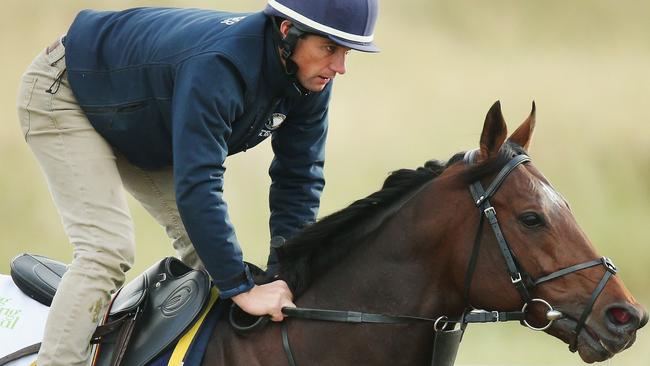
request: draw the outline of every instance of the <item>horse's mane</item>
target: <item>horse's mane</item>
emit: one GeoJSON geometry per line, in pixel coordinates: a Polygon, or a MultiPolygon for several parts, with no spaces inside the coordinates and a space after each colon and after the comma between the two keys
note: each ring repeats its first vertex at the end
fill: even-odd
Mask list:
{"type": "MultiPolygon", "coordinates": [[[[300,296],[311,283],[314,278],[326,272],[350,252],[356,244],[380,226],[392,213],[379,217],[403,198],[437,177],[447,168],[463,160],[464,152],[456,154],[446,162],[435,160],[429,160],[423,166],[416,169],[401,169],[390,173],[380,190],[354,202],[346,208],[325,217],[304,229],[281,248],[278,253],[281,264],[280,277],[286,281],[296,297],[300,296]]],[[[512,156],[523,152],[522,148],[507,142],[496,157],[471,167],[463,172],[459,177],[463,184],[468,184],[498,171],[512,156]]]]}

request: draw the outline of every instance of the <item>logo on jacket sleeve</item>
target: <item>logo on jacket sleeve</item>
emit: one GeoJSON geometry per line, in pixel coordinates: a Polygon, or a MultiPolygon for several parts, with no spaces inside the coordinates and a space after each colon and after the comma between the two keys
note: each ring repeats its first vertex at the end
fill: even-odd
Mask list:
{"type": "Polygon", "coordinates": [[[267,129],[272,131],[276,129],[283,123],[287,116],[281,113],[273,113],[266,123],[265,126],[267,129]]]}
{"type": "Polygon", "coordinates": [[[265,128],[260,131],[259,136],[266,137],[270,136],[274,130],[280,127],[280,126],[284,121],[286,119],[286,115],[279,113],[273,113],[268,119],[265,124],[265,128]]]}
{"type": "Polygon", "coordinates": [[[242,16],[238,17],[234,17],[226,19],[220,22],[223,24],[225,24],[229,26],[237,23],[246,17],[247,16],[242,16]]]}

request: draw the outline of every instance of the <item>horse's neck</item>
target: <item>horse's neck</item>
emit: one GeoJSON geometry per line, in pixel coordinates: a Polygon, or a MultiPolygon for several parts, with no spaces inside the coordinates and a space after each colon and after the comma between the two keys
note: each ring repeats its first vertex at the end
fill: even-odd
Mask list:
{"type": "Polygon", "coordinates": [[[310,287],[297,301],[303,306],[318,307],[334,307],[340,309],[371,312],[392,313],[427,316],[433,316],[438,308],[437,304],[422,301],[424,297],[429,298],[431,293],[445,293],[445,284],[426,280],[441,278],[443,269],[438,269],[433,265],[428,268],[403,253],[395,253],[380,247],[393,246],[390,242],[397,243],[398,238],[387,235],[374,238],[371,246],[369,242],[362,243],[358,249],[349,254],[343,261],[325,275],[315,280],[310,287]]]}
{"type": "MultiPolygon", "coordinates": [[[[435,229],[425,237],[418,233],[417,221],[412,220],[417,206],[407,204],[401,209],[400,213],[383,224],[379,230],[357,246],[348,256],[325,275],[315,280],[308,290],[297,301],[297,305],[303,307],[357,311],[388,314],[436,317],[445,314],[458,302],[457,296],[449,296],[449,281],[444,281],[446,266],[428,262],[422,258],[422,251],[437,248],[442,237],[436,237],[435,229]]],[[[332,324],[324,325],[318,322],[300,322],[305,329],[304,334],[322,334],[328,330],[339,335],[331,340],[348,347],[356,342],[362,348],[374,342],[381,344],[382,353],[390,359],[396,359],[387,355],[394,353],[407,364],[417,364],[428,357],[433,335],[430,325],[401,326],[332,324]]],[[[351,354],[355,361],[370,365],[372,360],[357,358],[362,356],[351,354]]],[[[320,336],[312,340],[317,350],[320,336]]],[[[442,256],[439,261],[445,262],[442,256]]]]}
{"type": "Polygon", "coordinates": [[[450,215],[449,208],[437,198],[450,193],[440,191],[432,184],[418,190],[416,198],[404,203],[398,203],[400,211],[381,224],[379,228],[361,242],[355,244],[355,248],[339,263],[313,282],[309,289],[297,300],[305,306],[323,307],[330,306],[352,310],[407,314],[431,317],[444,312],[454,311],[459,306],[463,307],[458,298],[460,293],[458,286],[451,281],[451,273],[453,244],[446,235],[446,227],[451,224],[443,217],[450,215]]]}

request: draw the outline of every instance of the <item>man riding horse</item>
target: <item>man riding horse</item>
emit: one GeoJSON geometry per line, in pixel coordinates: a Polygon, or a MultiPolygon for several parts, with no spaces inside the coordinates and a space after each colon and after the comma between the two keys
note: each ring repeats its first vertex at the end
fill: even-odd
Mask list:
{"type": "MultiPolygon", "coordinates": [[[[238,14],[195,9],[141,8],[115,12],[81,11],[66,34],[35,58],[21,80],[18,110],[24,136],[42,168],[75,254],[53,300],[38,361],[39,365],[86,365],[90,361],[89,337],[104,316],[112,294],[124,283],[126,272],[133,266],[135,249],[133,225],[122,186],[134,196],[165,229],[181,259],[195,268],[205,267],[223,298],[230,298],[249,314],[270,315],[275,322],[283,319],[281,308],[293,305],[291,292],[283,280],[256,287],[246,266],[223,197],[225,157],[251,148],[271,135],[274,158],[270,168],[270,229],[272,238],[289,238],[316,218],[324,182],[323,170],[328,110],[333,78],[346,72],[345,62],[348,51],[379,52],[372,39],[378,11],[377,0],[334,0],[311,2],[295,0],[270,0],[262,13],[238,14]]],[[[272,252],[268,263],[272,270],[275,259],[272,252]]]]}

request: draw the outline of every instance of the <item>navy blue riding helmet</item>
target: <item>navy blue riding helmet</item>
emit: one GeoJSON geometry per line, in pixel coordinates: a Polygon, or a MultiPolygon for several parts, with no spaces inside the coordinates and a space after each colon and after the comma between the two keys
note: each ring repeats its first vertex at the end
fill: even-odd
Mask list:
{"type": "Polygon", "coordinates": [[[339,45],[364,52],[379,52],[379,48],[373,43],[375,25],[378,15],[378,0],[329,0],[325,1],[285,0],[268,0],[264,13],[270,16],[275,16],[289,20],[295,25],[285,41],[284,57],[288,58],[293,52],[297,38],[306,33],[314,33],[327,37],[339,45]]]}

